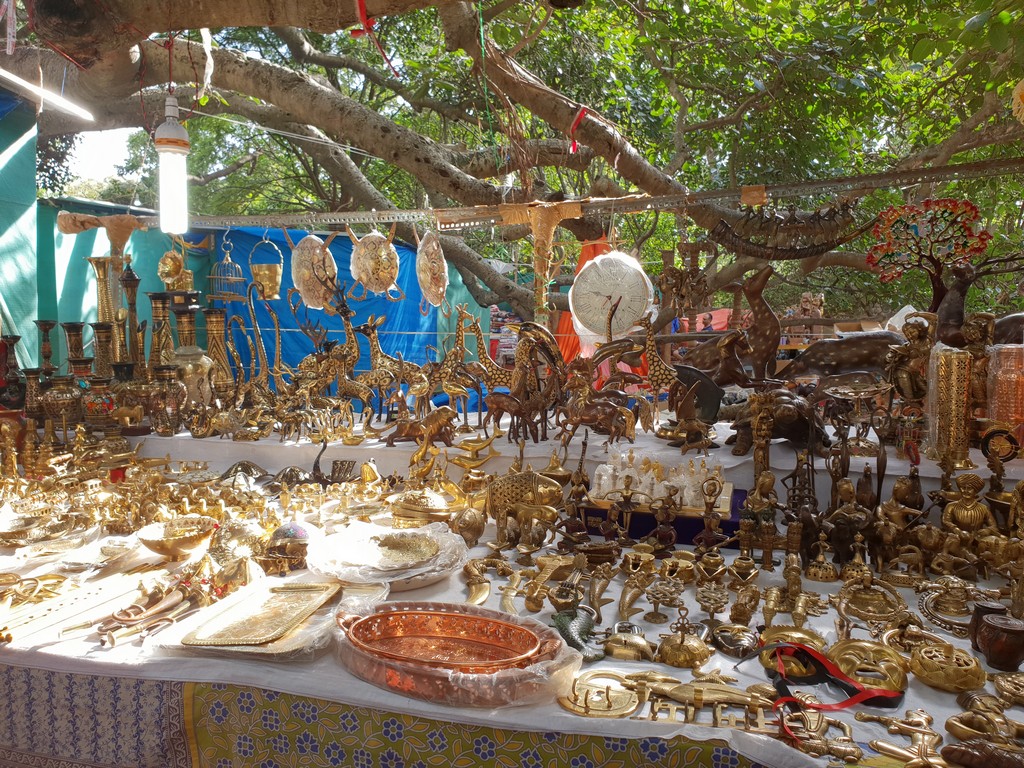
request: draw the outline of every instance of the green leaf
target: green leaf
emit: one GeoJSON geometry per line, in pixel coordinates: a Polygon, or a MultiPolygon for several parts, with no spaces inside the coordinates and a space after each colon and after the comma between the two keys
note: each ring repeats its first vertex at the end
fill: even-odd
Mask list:
{"type": "Polygon", "coordinates": [[[1003,10],[998,14],[996,18],[1001,24],[1005,25],[1009,25],[1012,20],[1012,14],[1005,10],[1003,10]]]}
{"type": "Polygon", "coordinates": [[[976,15],[967,21],[964,28],[968,32],[981,32],[988,23],[991,16],[991,10],[988,10],[976,15]]]}
{"type": "Polygon", "coordinates": [[[988,40],[993,49],[1000,52],[1005,50],[1009,44],[1010,38],[1009,28],[1005,25],[1001,23],[993,23],[988,30],[988,40]]]}
{"type": "Polygon", "coordinates": [[[936,47],[934,42],[929,38],[921,38],[914,47],[911,52],[910,57],[911,61],[916,62],[923,62],[933,53],[936,47]]]}

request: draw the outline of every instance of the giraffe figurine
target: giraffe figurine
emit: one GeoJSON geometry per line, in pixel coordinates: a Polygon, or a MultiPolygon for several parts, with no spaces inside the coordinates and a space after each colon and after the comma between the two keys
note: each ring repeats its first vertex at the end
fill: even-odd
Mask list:
{"type": "Polygon", "coordinates": [[[644,352],[647,358],[648,370],[648,380],[654,405],[653,409],[656,415],[660,412],[659,405],[659,397],[662,391],[668,392],[673,383],[678,381],[674,368],[665,362],[657,349],[651,319],[645,316],[640,318],[639,324],[644,330],[644,352]]]}
{"type": "Polygon", "coordinates": [[[745,356],[751,365],[753,372],[752,378],[756,380],[764,379],[776,372],[776,359],[781,338],[781,325],[775,312],[763,297],[764,288],[774,272],[772,266],[767,266],[743,282],[742,290],[751,312],[751,321],[747,333],[747,340],[750,350],[745,356]]]}
{"type": "Polygon", "coordinates": [[[456,308],[458,319],[455,330],[455,337],[453,346],[444,356],[440,363],[435,366],[430,377],[432,387],[428,386],[431,393],[438,384],[449,398],[449,403],[453,404],[462,398],[464,421],[468,424],[468,391],[466,385],[474,386],[477,378],[468,370],[465,359],[465,325],[467,320],[474,319],[473,315],[469,313],[467,304],[458,304],[456,308]]]}
{"type": "Polygon", "coordinates": [[[504,387],[511,390],[514,370],[498,365],[490,356],[488,347],[485,341],[480,323],[478,318],[473,318],[470,328],[476,339],[479,361],[484,371],[483,377],[488,393],[493,393],[497,387],[504,387]]]}

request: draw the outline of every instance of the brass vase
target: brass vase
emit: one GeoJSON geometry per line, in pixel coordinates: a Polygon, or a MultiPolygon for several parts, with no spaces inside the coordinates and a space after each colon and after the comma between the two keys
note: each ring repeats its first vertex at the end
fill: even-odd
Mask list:
{"type": "Polygon", "coordinates": [[[109,378],[113,376],[112,364],[113,358],[113,324],[109,322],[95,322],[90,324],[93,330],[93,340],[94,372],[97,377],[109,378]]]}
{"type": "Polygon", "coordinates": [[[130,408],[132,404],[122,394],[126,385],[132,381],[134,372],[134,364],[130,362],[116,362],[112,364],[114,376],[110,386],[118,405],[123,405],[130,408]]]}
{"type": "Polygon", "coordinates": [[[222,402],[228,401],[235,385],[227,352],[225,339],[226,317],[226,310],[221,308],[208,308],[203,310],[206,321],[208,355],[212,362],[210,374],[210,380],[214,395],[222,402]]]}
{"type": "Polygon", "coordinates": [[[75,382],[74,377],[70,375],[53,377],[52,385],[41,397],[42,405],[46,416],[53,420],[55,424],[60,424],[66,429],[81,422],[83,417],[82,408],[83,391],[75,382]]]}
{"type": "Polygon", "coordinates": [[[196,345],[196,315],[197,307],[193,305],[176,305],[173,310],[177,334],[177,347],[191,347],[196,345]]]}
{"type": "Polygon", "coordinates": [[[149,398],[147,411],[151,427],[157,435],[168,437],[177,434],[182,425],[182,410],[187,398],[187,390],[185,384],[177,378],[178,369],[175,365],[155,366],[153,388],[149,398]]]}
{"type": "Polygon", "coordinates": [[[42,405],[40,400],[42,393],[41,380],[44,368],[29,368],[22,371],[25,377],[25,388],[24,409],[26,417],[42,419],[44,415],[42,405]]]}
{"type": "Polygon", "coordinates": [[[201,348],[195,345],[187,347],[178,347],[175,357],[179,379],[185,384],[187,392],[187,402],[209,405],[212,399],[212,389],[210,383],[210,374],[213,364],[211,358],[207,356],[201,348]]]}
{"type": "Polygon", "coordinates": [[[174,344],[170,324],[170,315],[171,295],[166,292],[148,292],[147,295],[150,299],[152,314],[152,333],[150,351],[150,366],[174,363],[174,344]]]}
{"type": "Polygon", "coordinates": [[[99,322],[112,322],[114,318],[113,301],[111,295],[111,284],[109,278],[109,266],[112,258],[108,255],[105,256],[92,256],[87,258],[94,270],[96,282],[97,300],[97,317],[99,322]]]}
{"type": "Polygon", "coordinates": [[[84,347],[83,338],[85,322],[62,322],[60,324],[65,333],[66,347],[66,355],[67,359],[76,358],[80,358],[84,356],[84,347]]]}
{"type": "Polygon", "coordinates": [[[90,388],[83,395],[82,404],[85,423],[94,431],[100,431],[104,430],[113,423],[112,412],[116,406],[113,393],[110,388],[110,379],[97,377],[92,379],[90,388]]]}
{"type": "Polygon", "coordinates": [[[69,372],[83,388],[88,386],[89,381],[94,373],[92,368],[94,357],[84,357],[69,358],[68,362],[69,366],[69,372]]]}

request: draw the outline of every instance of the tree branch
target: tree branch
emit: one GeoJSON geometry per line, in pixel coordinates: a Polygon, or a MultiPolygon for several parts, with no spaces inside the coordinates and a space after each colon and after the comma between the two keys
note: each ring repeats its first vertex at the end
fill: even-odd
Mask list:
{"type": "Polygon", "coordinates": [[[490,148],[454,153],[451,157],[453,164],[472,176],[480,178],[488,178],[505,175],[520,169],[524,162],[532,167],[545,167],[556,166],[578,171],[586,170],[595,157],[593,151],[586,147],[581,147],[574,155],[569,152],[569,142],[555,139],[537,139],[517,142],[515,148],[517,154],[516,158],[498,148],[490,148]]]}
{"type": "MultiPolygon", "coordinates": [[[[32,29],[40,40],[60,51],[82,67],[89,68],[112,53],[127,51],[155,34],[176,30],[231,27],[264,27],[269,21],[279,26],[296,26],[327,33],[358,25],[360,21],[357,3],[332,0],[305,0],[301,2],[274,0],[176,0],[172,4],[162,0],[108,0],[104,2],[72,2],[68,0],[28,0],[32,13],[32,29]]],[[[365,9],[369,18],[402,14],[432,6],[435,0],[366,0],[365,9]]]]}
{"type": "Polygon", "coordinates": [[[297,62],[311,64],[330,69],[345,69],[357,73],[373,84],[393,92],[402,98],[416,111],[428,109],[451,120],[475,124],[477,120],[461,106],[451,104],[417,94],[411,90],[399,79],[386,76],[354,57],[340,54],[329,54],[316,49],[308,40],[304,32],[296,27],[273,27],[272,31],[286,44],[293,59],[297,62]]]}
{"type": "Polygon", "coordinates": [[[729,114],[695,123],[682,125],[677,129],[679,134],[683,135],[695,132],[713,130],[737,124],[743,121],[749,112],[762,110],[766,108],[765,100],[770,97],[774,98],[775,93],[785,85],[785,78],[780,75],[769,86],[762,90],[754,92],[747,97],[729,114]]]}
{"type": "Polygon", "coordinates": [[[205,186],[214,181],[226,177],[247,166],[253,167],[256,161],[263,153],[260,151],[255,151],[244,156],[218,170],[199,176],[189,175],[188,182],[194,186],[205,186]]]}

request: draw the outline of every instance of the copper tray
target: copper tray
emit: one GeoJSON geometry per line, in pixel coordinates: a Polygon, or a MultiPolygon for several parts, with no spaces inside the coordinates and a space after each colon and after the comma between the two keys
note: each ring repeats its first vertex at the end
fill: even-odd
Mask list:
{"type": "Polygon", "coordinates": [[[348,617],[338,622],[356,648],[378,657],[419,664],[471,674],[478,674],[530,665],[541,649],[541,640],[532,629],[488,616],[474,615],[455,611],[410,609],[376,613],[362,618],[348,617]]]}
{"type": "Polygon", "coordinates": [[[448,617],[484,618],[497,630],[497,625],[509,625],[535,635],[539,642],[538,650],[522,664],[498,669],[487,667],[475,674],[465,669],[455,669],[419,659],[400,660],[384,657],[355,643],[348,631],[359,619],[351,617],[339,621],[343,629],[337,643],[339,660],[355,676],[377,686],[405,696],[451,706],[485,708],[517,704],[550,702],[560,691],[568,688],[582,660],[579,652],[568,647],[554,629],[530,618],[519,619],[517,624],[510,623],[506,614],[480,607],[432,602],[401,602],[381,605],[374,616],[386,617],[390,613],[440,614],[446,622],[448,617]]]}

